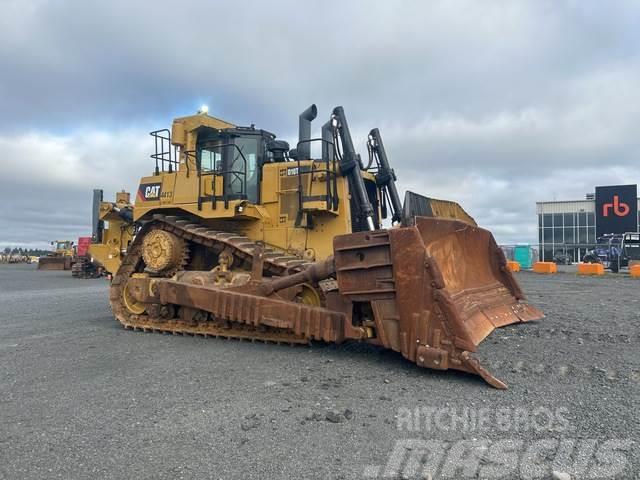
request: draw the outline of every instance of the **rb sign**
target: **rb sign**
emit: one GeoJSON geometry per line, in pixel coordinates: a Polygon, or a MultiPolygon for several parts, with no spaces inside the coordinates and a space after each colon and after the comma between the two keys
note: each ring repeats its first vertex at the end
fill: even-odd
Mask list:
{"type": "Polygon", "coordinates": [[[602,186],[596,187],[595,197],[596,207],[596,236],[612,233],[637,232],[637,185],[619,185],[617,186],[602,186]]]}

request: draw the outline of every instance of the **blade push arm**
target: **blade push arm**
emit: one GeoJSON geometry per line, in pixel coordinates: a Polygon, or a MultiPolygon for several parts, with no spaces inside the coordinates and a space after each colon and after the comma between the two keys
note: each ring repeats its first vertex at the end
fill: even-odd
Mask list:
{"type": "Polygon", "coordinates": [[[339,156],[339,166],[341,174],[348,178],[351,191],[353,197],[361,215],[366,218],[366,222],[369,230],[376,230],[373,219],[374,211],[369,199],[360,170],[361,170],[359,157],[355,150],[343,108],[339,106],[334,108],[332,115],[332,119],[339,137],[342,149],[342,157],[339,156]]]}
{"type": "Polygon", "coordinates": [[[378,167],[378,171],[376,175],[376,182],[381,189],[384,195],[388,195],[392,210],[392,223],[399,223],[401,220],[402,204],[401,204],[395,182],[397,179],[394,171],[390,166],[378,128],[375,128],[370,131],[368,143],[371,150],[376,160],[378,167]]]}

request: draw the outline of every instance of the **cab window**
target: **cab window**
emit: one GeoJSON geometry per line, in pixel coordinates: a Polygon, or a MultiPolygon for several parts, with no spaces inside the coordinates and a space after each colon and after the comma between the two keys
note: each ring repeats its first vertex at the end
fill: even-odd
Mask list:
{"type": "Polygon", "coordinates": [[[249,201],[256,204],[258,200],[259,174],[258,161],[258,144],[259,137],[255,136],[249,136],[245,137],[235,137],[234,142],[237,148],[232,148],[232,159],[229,166],[230,173],[228,179],[227,186],[229,194],[239,194],[244,193],[249,201]],[[243,184],[246,179],[246,191],[243,191],[243,184]]]}
{"type": "Polygon", "coordinates": [[[219,171],[222,170],[222,152],[218,145],[222,145],[221,141],[216,141],[207,146],[202,148],[199,153],[200,157],[200,166],[201,170],[207,172],[217,170],[219,171]]]}
{"type": "Polygon", "coordinates": [[[200,171],[204,173],[215,172],[224,176],[224,196],[230,199],[246,199],[253,203],[259,203],[260,170],[264,147],[263,135],[259,133],[246,133],[242,131],[228,131],[223,134],[210,135],[204,135],[197,148],[197,160],[200,171]]]}

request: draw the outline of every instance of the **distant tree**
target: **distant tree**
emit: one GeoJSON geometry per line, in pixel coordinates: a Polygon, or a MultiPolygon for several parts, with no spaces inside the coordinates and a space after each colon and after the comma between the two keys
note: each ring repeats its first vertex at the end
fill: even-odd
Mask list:
{"type": "Polygon", "coordinates": [[[4,249],[4,253],[6,254],[10,254],[11,250],[11,248],[9,247],[5,247],[4,249]]]}

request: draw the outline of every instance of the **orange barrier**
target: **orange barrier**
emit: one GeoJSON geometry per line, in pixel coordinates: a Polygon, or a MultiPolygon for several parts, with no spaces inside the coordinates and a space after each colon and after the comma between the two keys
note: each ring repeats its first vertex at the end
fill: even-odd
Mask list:
{"type": "Polygon", "coordinates": [[[512,260],[508,261],[507,262],[507,269],[512,272],[519,272],[521,269],[520,263],[516,261],[510,261],[512,260]]]}
{"type": "Polygon", "coordinates": [[[535,262],[533,266],[533,271],[536,273],[549,274],[553,273],[557,273],[557,265],[553,262],[535,262]]]}
{"type": "Polygon", "coordinates": [[[640,265],[636,264],[630,267],[630,276],[634,278],[640,278],[640,265]]]}
{"type": "Polygon", "coordinates": [[[604,275],[604,266],[599,263],[579,263],[577,271],[578,275],[604,275]]]}

